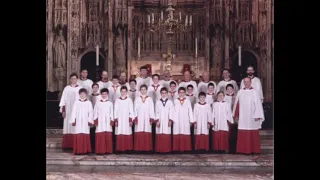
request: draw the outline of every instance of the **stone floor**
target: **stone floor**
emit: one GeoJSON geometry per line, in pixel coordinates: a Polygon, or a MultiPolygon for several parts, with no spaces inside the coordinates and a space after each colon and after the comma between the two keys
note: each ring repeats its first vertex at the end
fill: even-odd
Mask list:
{"type": "Polygon", "coordinates": [[[47,173],[47,180],[84,180],[88,179],[93,180],[273,180],[273,174],[269,173],[259,174],[260,173],[242,174],[223,173],[201,174],[179,173],[160,173],[162,174],[154,173],[135,173],[131,174],[121,173],[90,173],[92,174],[86,173],[47,173]]]}

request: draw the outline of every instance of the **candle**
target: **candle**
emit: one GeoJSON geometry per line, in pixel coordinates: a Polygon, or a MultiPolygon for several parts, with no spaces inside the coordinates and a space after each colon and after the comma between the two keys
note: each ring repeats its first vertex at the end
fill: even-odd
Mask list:
{"type": "Polygon", "coordinates": [[[152,23],[154,23],[154,14],[152,12],[152,23]]]}
{"type": "Polygon", "coordinates": [[[187,26],[188,22],[188,16],[186,14],[185,22],[185,26],[187,26]]]}
{"type": "Polygon", "coordinates": [[[195,38],[195,57],[197,57],[197,38],[195,38]]]}
{"type": "Polygon", "coordinates": [[[140,57],[140,38],[138,38],[138,57],[140,57]]]}
{"type": "Polygon", "coordinates": [[[163,20],[163,11],[161,11],[161,20],[163,20]]]}
{"type": "Polygon", "coordinates": [[[192,15],[190,15],[190,26],[192,23],[192,15]]]}
{"type": "Polygon", "coordinates": [[[150,15],[148,15],[148,24],[150,24],[150,15]]]}
{"type": "Polygon", "coordinates": [[[181,12],[179,12],[179,19],[181,22],[181,12]]]}
{"type": "Polygon", "coordinates": [[[239,46],[238,51],[239,55],[238,53],[239,58],[238,61],[238,65],[241,66],[241,46],[239,46]]]}
{"type": "Polygon", "coordinates": [[[99,66],[99,47],[97,44],[96,49],[96,66],[99,66]]]}

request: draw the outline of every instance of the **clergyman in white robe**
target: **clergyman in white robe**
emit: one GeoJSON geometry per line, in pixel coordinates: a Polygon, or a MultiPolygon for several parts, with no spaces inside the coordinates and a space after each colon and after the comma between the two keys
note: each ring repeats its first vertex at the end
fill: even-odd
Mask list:
{"type": "MultiPolygon", "coordinates": [[[[260,79],[257,77],[253,76],[251,79],[251,83],[252,89],[253,87],[260,97],[262,103],[264,98],[261,82],[260,79]]],[[[243,78],[240,85],[240,89],[243,89],[244,87],[244,80],[243,78]]]]}
{"type": "Polygon", "coordinates": [[[237,146],[236,151],[239,153],[249,154],[254,153],[260,153],[261,151],[260,137],[259,133],[259,129],[261,129],[262,122],[264,121],[264,113],[261,101],[261,98],[258,92],[254,88],[250,87],[246,87],[239,90],[236,98],[233,110],[233,115],[235,119],[239,119],[238,121],[238,125],[237,146]]]}
{"type": "Polygon", "coordinates": [[[79,90],[82,88],[80,86],[76,84],[77,85],[68,85],[64,88],[60,101],[59,105],[61,114],[62,113],[65,114],[63,125],[63,134],[62,147],[63,149],[68,148],[72,148],[73,146],[73,141],[74,127],[68,122],[70,118],[74,102],[80,98],[79,94],[79,90]]]}

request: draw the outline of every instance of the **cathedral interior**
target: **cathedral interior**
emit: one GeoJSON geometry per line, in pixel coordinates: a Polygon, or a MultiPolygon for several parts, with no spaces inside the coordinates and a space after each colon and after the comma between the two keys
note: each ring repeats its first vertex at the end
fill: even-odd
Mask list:
{"type": "Polygon", "coordinates": [[[182,78],[183,69],[187,67],[191,70],[193,79],[199,81],[202,71],[208,71],[212,80],[220,82],[223,68],[230,69],[232,78],[239,83],[244,76],[247,65],[254,65],[256,76],[261,79],[265,100],[264,106],[267,112],[271,111],[273,95],[273,38],[274,10],[273,0],[47,0],[46,17],[47,21],[46,30],[46,57],[47,99],[51,101],[57,100],[56,96],[51,94],[61,91],[68,82],[68,76],[74,72],[79,73],[82,68],[88,69],[90,79],[97,80],[96,73],[103,69],[108,70],[109,76],[125,71],[128,77],[139,77],[139,67],[144,66],[150,67],[150,73],[156,73],[161,74],[168,69],[174,79],[182,78]]]}

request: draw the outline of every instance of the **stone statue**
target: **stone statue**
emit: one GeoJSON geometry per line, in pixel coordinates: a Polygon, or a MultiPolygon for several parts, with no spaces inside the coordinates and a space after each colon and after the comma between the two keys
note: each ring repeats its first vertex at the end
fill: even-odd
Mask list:
{"type": "Polygon", "coordinates": [[[124,71],[126,66],[126,62],[125,51],[124,45],[123,32],[124,32],[121,24],[119,24],[116,29],[115,34],[114,51],[114,52],[116,59],[116,64],[117,70],[116,70],[118,74],[122,71],[124,71]]]}
{"type": "Polygon", "coordinates": [[[57,34],[53,43],[53,68],[63,68],[65,67],[66,59],[66,42],[64,38],[62,28],[58,28],[58,34],[57,34]]]}
{"type": "Polygon", "coordinates": [[[222,46],[221,41],[222,43],[221,38],[221,36],[220,27],[216,27],[218,28],[215,28],[215,32],[214,37],[212,42],[213,54],[212,56],[215,63],[213,64],[217,64],[220,65],[222,61],[222,51],[221,44],[222,46]]]}

